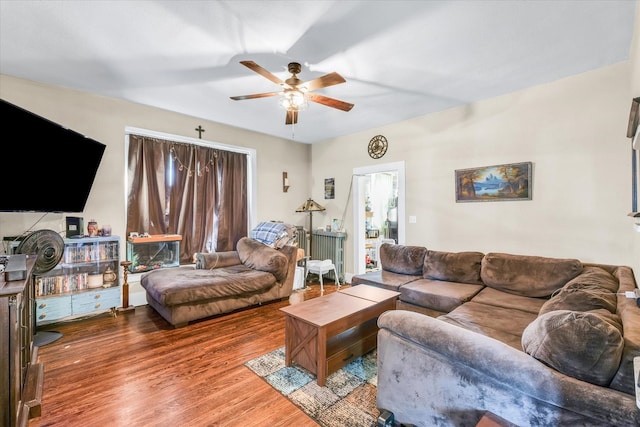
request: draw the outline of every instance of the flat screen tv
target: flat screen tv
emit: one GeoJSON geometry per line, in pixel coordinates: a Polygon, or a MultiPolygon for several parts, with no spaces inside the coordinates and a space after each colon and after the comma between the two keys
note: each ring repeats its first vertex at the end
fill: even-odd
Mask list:
{"type": "Polygon", "coordinates": [[[8,126],[12,126],[11,138],[5,134],[0,150],[0,170],[2,174],[2,184],[0,188],[0,212],[83,212],[106,146],[101,143],[26,110],[4,100],[0,100],[0,116],[5,124],[5,132],[8,126]]]}

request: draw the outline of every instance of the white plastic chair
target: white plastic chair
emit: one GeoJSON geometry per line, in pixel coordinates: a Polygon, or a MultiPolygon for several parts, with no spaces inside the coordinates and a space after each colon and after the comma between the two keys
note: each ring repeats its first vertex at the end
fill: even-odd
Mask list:
{"type": "Polygon", "coordinates": [[[307,260],[307,266],[305,280],[306,282],[306,277],[310,272],[318,275],[321,287],[321,294],[324,290],[323,285],[323,275],[332,271],[334,272],[335,277],[335,281],[339,289],[340,285],[341,287],[337,270],[331,259],[326,259],[324,260],[307,260]]]}

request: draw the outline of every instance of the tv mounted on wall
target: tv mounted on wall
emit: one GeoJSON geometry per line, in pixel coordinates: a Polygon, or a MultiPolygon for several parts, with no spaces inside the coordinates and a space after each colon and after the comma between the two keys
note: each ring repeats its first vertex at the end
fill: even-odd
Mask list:
{"type": "Polygon", "coordinates": [[[3,184],[0,188],[0,212],[83,212],[106,146],[101,143],[26,110],[4,100],[0,100],[0,115],[5,123],[13,127],[15,136],[11,137],[4,136],[0,152],[0,168],[3,184]]]}

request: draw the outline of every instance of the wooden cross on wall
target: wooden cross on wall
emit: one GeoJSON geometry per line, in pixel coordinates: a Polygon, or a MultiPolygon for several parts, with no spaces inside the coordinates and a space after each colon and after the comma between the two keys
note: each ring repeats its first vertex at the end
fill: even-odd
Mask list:
{"type": "Polygon", "coordinates": [[[206,131],[200,126],[202,125],[199,125],[197,129],[196,127],[195,129],[198,133],[199,135],[199,139],[201,139],[202,133],[206,131]]]}

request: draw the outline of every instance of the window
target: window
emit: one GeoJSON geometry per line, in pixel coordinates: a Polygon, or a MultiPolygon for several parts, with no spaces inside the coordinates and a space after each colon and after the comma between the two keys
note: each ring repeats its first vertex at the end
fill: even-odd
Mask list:
{"type": "Polygon", "coordinates": [[[252,219],[250,213],[255,211],[251,206],[255,163],[255,151],[242,148],[137,130],[127,130],[127,177],[126,181],[127,235],[131,232],[158,234],[180,234],[182,238],[180,249],[180,263],[192,263],[193,253],[232,250],[239,239],[247,234],[252,219]]]}

